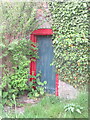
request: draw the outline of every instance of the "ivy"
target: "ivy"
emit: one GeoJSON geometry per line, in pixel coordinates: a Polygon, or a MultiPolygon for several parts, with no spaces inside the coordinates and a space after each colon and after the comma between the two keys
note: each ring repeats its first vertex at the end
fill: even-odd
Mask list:
{"type": "Polygon", "coordinates": [[[64,3],[58,2],[50,2],[49,4],[49,8],[51,12],[52,16],[52,22],[53,20],[52,26],[53,32],[54,30],[53,38],[53,42],[55,58],[53,64],[55,64],[55,65],[60,76],[60,80],[62,80],[71,84],[75,87],[82,87],[82,86],[87,84],[88,80],[88,49],[89,45],[88,40],[88,28],[89,24],[88,15],[88,3],[86,2],[62,2],[64,3]]]}

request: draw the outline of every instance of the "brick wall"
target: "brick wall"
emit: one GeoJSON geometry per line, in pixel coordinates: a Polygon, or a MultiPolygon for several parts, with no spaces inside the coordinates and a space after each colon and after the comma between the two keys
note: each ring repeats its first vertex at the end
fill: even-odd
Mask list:
{"type": "Polygon", "coordinates": [[[51,26],[51,22],[50,19],[49,19],[51,15],[50,14],[48,7],[48,3],[46,2],[37,2],[37,13],[36,18],[38,21],[39,28],[49,28],[50,30],[51,26]]]}

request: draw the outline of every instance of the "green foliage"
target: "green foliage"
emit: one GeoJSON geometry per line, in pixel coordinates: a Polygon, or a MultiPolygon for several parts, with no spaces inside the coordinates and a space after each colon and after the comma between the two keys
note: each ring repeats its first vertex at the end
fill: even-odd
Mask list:
{"type": "MultiPolygon", "coordinates": [[[[19,95],[24,93],[24,90],[28,89],[27,88],[26,82],[27,82],[28,73],[27,69],[23,70],[25,71],[17,70],[18,71],[10,75],[6,76],[3,77],[2,89],[3,93],[2,95],[3,99],[2,98],[3,104],[5,104],[9,101],[7,100],[12,100],[12,96],[14,93],[16,97],[19,95]]],[[[12,101],[11,102],[12,104],[12,101]]]]}
{"type": "MultiPolygon", "coordinates": [[[[20,56],[21,53],[18,51],[22,49],[23,49],[23,53],[23,55],[25,51],[26,53],[27,47],[26,49],[26,44],[29,44],[30,44],[30,46],[28,45],[28,49],[29,47],[30,49],[31,45],[29,41],[30,40],[26,40],[26,39],[30,39],[29,38],[30,34],[34,29],[35,31],[37,21],[35,19],[36,14],[35,3],[33,2],[13,2],[15,3],[9,2],[4,2],[6,3],[0,2],[0,10],[1,18],[0,35],[1,39],[0,48],[2,52],[2,56],[0,57],[1,59],[2,57],[3,61],[8,54],[8,50],[11,51],[12,54],[9,54],[10,58],[12,57],[11,55],[17,52],[19,52],[18,54],[20,56]],[[23,38],[22,43],[20,41],[20,45],[21,43],[23,45],[17,46],[15,45],[18,45],[18,41],[22,40],[23,38]],[[14,51],[14,47],[16,47],[15,49],[14,51]],[[25,40],[27,41],[26,42],[25,44],[25,40]],[[24,41],[24,46],[23,43],[24,41]],[[13,48],[13,53],[12,51],[13,48]],[[18,50],[16,50],[17,48],[18,50]]],[[[14,55],[12,59],[18,59],[14,55]]],[[[27,55],[30,55],[28,52],[27,55]]],[[[33,50],[29,51],[29,52],[33,52],[31,51],[33,50]]],[[[25,59],[25,58],[26,57],[22,58],[25,59]]]]}
{"type": "MultiPolygon", "coordinates": [[[[83,120],[86,118],[88,118],[88,96],[87,92],[83,91],[82,91],[76,99],[72,100],[65,100],[58,98],[60,97],[54,96],[46,96],[42,98],[40,102],[36,104],[31,106],[27,104],[27,106],[25,103],[25,112],[23,114],[17,113],[17,118],[83,118],[83,120]],[[78,107],[81,112],[81,114],[75,111],[78,107]],[[74,108],[74,112],[71,113],[70,111],[71,111],[71,108],[69,107],[73,107],[74,108]],[[66,113],[65,110],[65,109],[69,108],[68,109],[70,108],[70,110],[69,109],[66,113]],[[82,108],[83,106],[83,110],[82,108]]],[[[9,118],[15,118],[16,115],[15,112],[10,112],[9,114],[9,112],[6,114],[10,115],[8,117],[9,118]]],[[[3,111],[4,117],[4,118],[6,117],[7,118],[5,115],[6,113],[4,112],[3,111]]]]}
{"type": "MultiPolygon", "coordinates": [[[[20,38],[20,34],[22,36],[26,36],[29,31],[29,35],[31,31],[32,32],[36,27],[36,22],[35,17],[36,13],[35,4],[34,2],[0,2],[0,9],[1,19],[1,23],[2,23],[0,27],[1,29],[1,33],[2,35],[7,33],[8,35],[12,34],[10,35],[14,35],[14,37],[19,36],[20,38]]],[[[3,37],[5,36],[0,36],[3,37]]],[[[8,41],[7,42],[8,44],[8,41]]]]}
{"type": "Polygon", "coordinates": [[[17,102],[16,101],[16,97],[13,93],[12,98],[14,99],[12,100],[15,108],[15,116],[16,114],[15,118],[17,118],[17,113],[16,108],[17,102]]]}
{"type": "Polygon", "coordinates": [[[45,94],[45,86],[47,83],[47,81],[41,82],[40,79],[41,74],[39,73],[35,76],[30,76],[31,78],[35,78],[33,80],[29,82],[28,87],[29,94],[28,95],[29,97],[36,96],[34,97],[39,97],[45,94]]]}
{"type": "Polygon", "coordinates": [[[38,73],[36,76],[31,76],[31,75],[29,76],[35,78],[35,80],[29,81],[28,82],[28,77],[29,75],[27,69],[23,69],[27,71],[21,71],[21,70],[16,72],[13,74],[6,76],[3,77],[2,90],[2,103],[5,104],[12,106],[13,104],[17,105],[16,104],[15,98],[19,97],[19,95],[23,95],[25,92],[26,90],[27,92],[29,97],[38,97],[44,95],[45,91],[44,85],[48,84],[47,83],[46,81],[42,82],[41,83],[39,78],[36,77],[38,77],[38,73]]]}
{"type": "Polygon", "coordinates": [[[67,104],[64,108],[65,112],[69,112],[73,113],[76,112],[80,114],[83,112],[81,112],[83,109],[84,108],[79,105],[76,105],[72,103],[73,104],[67,104]]]}
{"type": "Polygon", "coordinates": [[[31,41],[24,38],[19,41],[17,41],[17,40],[13,42],[10,44],[9,43],[8,50],[9,54],[7,55],[10,55],[12,63],[15,65],[18,65],[16,66],[21,65],[23,67],[27,66],[30,62],[30,59],[33,57],[37,58],[37,47],[33,47],[36,45],[33,46],[32,44],[35,44],[31,42],[31,41]],[[28,62],[27,60],[28,57],[28,62]]]}
{"type": "Polygon", "coordinates": [[[13,93],[16,97],[20,95],[24,94],[24,91],[29,89],[28,88],[27,81],[28,81],[29,71],[28,67],[30,62],[30,58],[32,60],[31,58],[33,57],[37,58],[38,57],[37,54],[37,47],[33,47],[32,45],[33,43],[29,40],[27,40],[24,38],[19,41],[15,41],[8,45],[6,50],[8,54],[8,56],[10,56],[9,60],[10,58],[12,65],[12,70],[11,72],[6,69],[7,68],[5,65],[4,70],[5,72],[2,79],[2,87],[3,95],[2,93],[3,100],[3,104],[10,103],[12,105],[11,103],[13,102],[12,99],[13,99],[12,97],[13,93]]]}
{"type": "MultiPolygon", "coordinates": [[[[14,95],[16,99],[19,95],[25,94],[23,93],[26,91],[30,92],[29,88],[32,89],[32,86],[28,86],[27,81],[28,83],[29,77],[29,70],[30,66],[29,65],[31,61],[36,60],[32,58],[38,58],[37,53],[37,48],[36,44],[32,43],[30,40],[30,33],[37,28],[37,24],[36,26],[37,21],[35,19],[36,14],[36,10],[35,3],[33,2],[4,2],[6,3],[0,2],[0,14],[1,18],[0,35],[1,41],[0,45],[0,49],[2,52],[0,58],[1,60],[2,58],[2,65],[1,65],[3,73],[2,74],[2,100],[3,104],[8,104],[12,106],[13,103],[14,105],[13,95],[14,95]]],[[[43,92],[40,93],[43,94],[43,92]]]]}
{"type": "Polygon", "coordinates": [[[89,24],[88,15],[88,3],[84,2],[62,2],[64,3],[58,2],[52,2],[49,4],[50,8],[49,6],[52,16],[52,22],[53,20],[52,28],[54,32],[53,37],[53,41],[54,49],[55,59],[53,63],[56,66],[57,70],[57,71],[60,75],[60,80],[62,80],[68,82],[74,86],[75,87],[82,87],[82,86],[87,84],[88,80],[88,49],[89,45],[88,40],[88,28],[89,24]]]}
{"type": "MultiPolygon", "coordinates": [[[[10,59],[12,63],[12,67],[13,71],[11,74],[10,71],[6,70],[5,71],[3,78],[2,87],[3,94],[2,95],[3,99],[2,100],[3,104],[7,104],[12,106],[13,102],[13,94],[14,94],[16,98],[20,95],[24,94],[25,91],[29,92],[29,96],[32,95],[36,97],[40,96],[38,95],[43,95],[44,93],[44,88],[37,85],[39,85],[44,86],[45,82],[43,83],[41,83],[39,79],[37,81],[37,79],[32,83],[33,82],[29,82],[29,86],[28,87],[29,75],[29,71],[28,66],[30,62],[30,58],[32,60],[31,58],[38,58],[37,53],[37,47],[33,47],[36,45],[34,44],[29,40],[27,40],[24,38],[17,42],[18,41],[12,42],[12,43],[8,45],[7,50],[8,56],[10,56],[10,59]],[[31,87],[35,86],[36,88],[36,90],[35,90],[31,87]]],[[[29,76],[31,77],[35,77],[33,78],[39,77],[38,73],[37,76],[29,76]]]]}
{"type": "Polygon", "coordinates": [[[2,101],[2,93],[0,88],[0,119],[2,119],[2,112],[3,108],[2,101]]]}
{"type": "MultiPolygon", "coordinates": [[[[15,65],[15,63],[18,67],[19,63],[23,64],[22,59],[25,63],[26,58],[27,60],[26,56],[28,56],[29,60],[32,56],[32,53],[34,58],[35,56],[36,50],[37,49],[30,45],[32,44],[29,39],[30,34],[36,27],[36,25],[37,21],[35,20],[36,12],[35,3],[33,2],[4,2],[6,3],[0,2],[0,14],[1,18],[0,35],[1,40],[0,45],[0,49],[2,53],[1,54],[0,59],[2,59],[2,65],[0,67],[4,68],[3,71],[5,74],[5,69],[8,70],[10,71],[8,72],[12,72],[12,68],[10,67],[16,67],[15,65]]],[[[27,62],[26,63],[27,65],[27,62]]]]}

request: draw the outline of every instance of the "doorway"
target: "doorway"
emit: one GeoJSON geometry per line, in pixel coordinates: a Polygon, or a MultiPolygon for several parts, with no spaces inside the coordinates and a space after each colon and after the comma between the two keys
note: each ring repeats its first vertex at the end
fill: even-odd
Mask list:
{"type": "MultiPolygon", "coordinates": [[[[47,83],[46,88],[49,93],[53,93],[54,95],[54,92],[56,96],[58,96],[58,92],[59,80],[59,76],[57,73],[56,75],[55,68],[54,66],[50,66],[51,62],[52,64],[53,58],[53,53],[52,38],[53,33],[52,29],[39,29],[34,31],[33,31],[31,35],[30,36],[30,40],[35,43],[38,43],[38,45],[39,50],[38,51],[39,55],[39,59],[35,60],[37,59],[33,58],[35,61],[31,61],[30,64],[30,75],[35,75],[36,77],[36,74],[40,71],[42,72],[41,79],[42,83],[43,81],[47,81],[47,83]]],[[[30,78],[30,81],[34,80],[34,78],[30,78]]]]}
{"type": "Polygon", "coordinates": [[[46,87],[46,91],[49,93],[53,93],[54,95],[55,91],[55,79],[56,75],[55,71],[55,67],[51,65],[51,64],[53,60],[54,55],[53,52],[52,40],[52,36],[50,35],[46,35],[44,36],[37,36],[38,51],[39,59],[37,59],[37,68],[36,66],[37,73],[40,72],[41,72],[41,76],[40,80],[41,78],[41,82],[47,81],[47,85],[44,87],[46,87]]]}

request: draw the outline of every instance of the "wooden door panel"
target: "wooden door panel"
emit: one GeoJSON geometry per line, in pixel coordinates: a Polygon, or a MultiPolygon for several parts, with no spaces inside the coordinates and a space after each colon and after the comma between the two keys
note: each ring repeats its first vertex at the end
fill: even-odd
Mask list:
{"type": "Polygon", "coordinates": [[[37,36],[37,40],[38,46],[39,50],[38,48],[39,59],[37,61],[37,73],[40,72],[41,72],[41,81],[44,82],[42,81],[47,81],[47,83],[46,87],[47,91],[51,93],[55,93],[55,74],[56,76],[55,71],[55,67],[54,66],[50,66],[51,62],[52,64],[53,58],[53,49],[52,42],[52,38],[49,34],[48,36],[37,36]]]}

